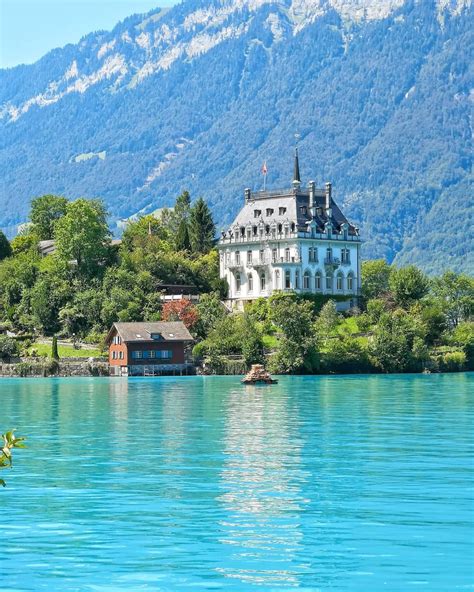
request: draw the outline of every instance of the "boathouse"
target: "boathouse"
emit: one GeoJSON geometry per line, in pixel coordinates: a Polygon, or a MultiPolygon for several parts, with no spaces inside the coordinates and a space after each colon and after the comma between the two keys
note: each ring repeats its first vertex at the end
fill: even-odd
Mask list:
{"type": "Polygon", "coordinates": [[[118,322],[113,324],[106,338],[109,354],[110,375],[118,376],[150,376],[191,374],[194,370],[191,355],[192,336],[181,321],[174,322],[118,322]]]}

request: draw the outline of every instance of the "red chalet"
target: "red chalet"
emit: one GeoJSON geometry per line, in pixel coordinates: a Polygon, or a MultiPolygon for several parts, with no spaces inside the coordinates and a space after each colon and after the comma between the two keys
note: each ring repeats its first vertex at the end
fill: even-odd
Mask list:
{"type": "Polygon", "coordinates": [[[109,362],[111,375],[129,376],[150,376],[166,374],[185,374],[192,373],[193,369],[190,353],[191,345],[193,338],[183,323],[179,322],[144,322],[114,323],[109,332],[106,340],[109,350],[109,362]]]}

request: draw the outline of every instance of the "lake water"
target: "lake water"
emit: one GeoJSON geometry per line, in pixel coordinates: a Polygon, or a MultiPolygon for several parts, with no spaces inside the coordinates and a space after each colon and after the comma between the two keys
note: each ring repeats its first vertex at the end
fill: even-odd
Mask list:
{"type": "Polygon", "coordinates": [[[6,379],[0,381],[0,429],[17,428],[17,435],[27,435],[29,448],[17,452],[13,471],[1,471],[8,487],[0,491],[2,551],[0,555],[0,588],[2,592],[27,590],[70,591],[280,590],[365,592],[426,590],[430,592],[474,589],[474,374],[419,376],[284,377],[273,387],[242,387],[237,377],[134,379],[6,379]]]}

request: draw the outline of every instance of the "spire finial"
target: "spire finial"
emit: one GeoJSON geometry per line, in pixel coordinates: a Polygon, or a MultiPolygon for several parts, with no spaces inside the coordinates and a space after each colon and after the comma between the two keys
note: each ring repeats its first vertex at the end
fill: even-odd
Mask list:
{"type": "Polygon", "coordinates": [[[301,182],[299,166],[298,148],[296,145],[295,150],[294,163],[293,184],[296,189],[300,186],[301,182]]]}

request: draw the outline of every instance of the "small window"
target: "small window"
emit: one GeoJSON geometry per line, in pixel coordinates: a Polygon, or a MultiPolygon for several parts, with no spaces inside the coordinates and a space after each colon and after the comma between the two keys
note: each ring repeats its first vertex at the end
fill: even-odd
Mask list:
{"type": "Polygon", "coordinates": [[[235,263],[236,265],[240,265],[240,253],[241,252],[237,251],[235,253],[235,263]]]}
{"type": "Polygon", "coordinates": [[[326,253],[326,258],[328,263],[332,263],[333,257],[332,249],[331,248],[327,248],[326,253]]]}
{"type": "Polygon", "coordinates": [[[288,269],[285,273],[285,289],[290,289],[291,287],[291,274],[289,270],[288,269]]]}
{"type": "Polygon", "coordinates": [[[333,280],[332,276],[331,275],[327,275],[326,278],[326,289],[328,290],[332,290],[333,280]]]}
{"type": "Polygon", "coordinates": [[[248,276],[248,290],[249,292],[253,292],[253,275],[251,272],[248,276]]]}
{"type": "Polygon", "coordinates": [[[265,227],[265,233],[268,234],[270,233],[270,227],[271,226],[267,225],[265,227]]]}
{"type": "Polygon", "coordinates": [[[114,351],[112,353],[112,359],[115,360],[117,359],[117,353],[118,352],[114,351]]]}
{"type": "Polygon", "coordinates": [[[298,290],[300,286],[300,275],[298,270],[296,270],[295,273],[295,289],[297,289],[298,290]]]}
{"type": "Polygon", "coordinates": [[[156,341],[163,340],[163,338],[162,334],[158,333],[151,333],[151,339],[156,340],[156,341]]]}
{"type": "Polygon", "coordinates": [[[254,211],[254,218],[257,218],[261,216],[262,211],[258,209],[257,209],[255,210],[254,211]]]}
{"type": "Polygon", "coordinates": [[[307,214],[307,206],[301,206],[300,209],[301,213],[306,216],[307,214]]]}
{"type": "Polygon", "coordinates": [[[240,273],[237,273],[235,277],[236,287],[236,292],[239,293],[241,289],[241,277],[240,273]]]}
{"type": "Polygon", "coordinates": [[[296,226],[295,228],[295,223],[291,223],[291,231],[292,233],[295,232],[296,226]]]}
{"type": "Polygon", "coordinates": [[[279,210],[279,215],[281,216],[286,214],[286,207],[280,207],[279,210]]]}
{"type": "Polygon", "coordinates": [[[247,264],[251,264],[252,262],[252,251],[247,251],[247,264]]]}
{"type": "Polygon", "coordinates": [[[266,211],[266,216],[272,216],[274,212],[275,211],[271,208],[267,208],[266,211]]]}
{"type": "Polygon", "coordinates": [[[289,248],[285,248],[285,260],[286,262],[290,262],[290,250],[289,248]]]}
{"type": "Polygon", "coordinates": [[[313,249],[311,246],[309,249],[309,253],[308,258],[309,262],[312,262],[313,260],[313,249]]]}
{"type": "Polygon", "coordinates": [[[241,237],[244,237],[245,235],[245,227],[240,227],[240,233],[241,237]]]}
{"type": "Polygon", "coordinates": [[[272,251],[272,261],[273,263],[277,262],[277,248],[273,248],[272,251]]]}
{"type": "Polygon", "coordinates": [[[347,290],[349,291],[353,291],[353,279],[352,275],[349,275],[347,278],[347,290]]]}
{"type": "Polygon", "coordinates": [[[283,229],[282,224],[278,224],[277,227],[277,231],[280,235],[281,234],[283,229]]]}
{"type": "Polygon", "coordinates": [[[341,274],[338,274],[336,283],[336,287],[338,291],[342,291],[343,287],[343,278],[341,274]]]}
{"type": "Polygon", "coordinates": [[[259,257],[260,263],[264,263],[264,251],[262,248],[259,252],[259,257]]]}
{"type": "Polygon", "coordinates": [[[260,284],[261,290],[262,292],[266,290],[266,276],[264,272],[263,272],[260,277],[260,284]]]}
{"type": "Polygon", "coordinates": [[[124,358],[124,353],[125,352],[121,351],[119,353],[119,359],[123,360],[124,358]]]}
{"type": "Polygon", "coordinates": [[[253,226],[252,229],[253,236],[257,236],[258,232],[258,230],[257,226],[253,226]]]}
{"type": "Polygon", "coordinates": [[[143,357],[143,352],[140,350],[135,350],[137,351],[132,351],[132,358],[135,359],[142,359],[143,357]]]}

